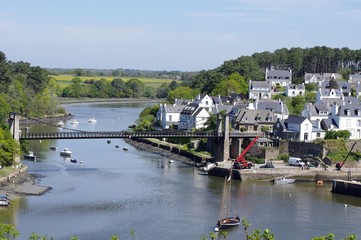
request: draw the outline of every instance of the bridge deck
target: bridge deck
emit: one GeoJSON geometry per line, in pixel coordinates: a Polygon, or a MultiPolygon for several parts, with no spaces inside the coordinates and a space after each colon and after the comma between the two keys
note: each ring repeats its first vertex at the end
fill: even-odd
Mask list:
{"type": "MultiPolygon", "coordinates": [[[[20,135],[20,140],[30,140],[53,139],[90,139],[107,138],[105,139],[114,138],[223,138],[225,134],[217,132],[200,132],[178,131],[141,131],[137,132],[119,131],[104,131],[100,132],[76,131],[73,132],[69,131],[64,132],[47,132],[43,133],[25,132],[20,135]]],[[[262,132],[235,132],[231,131],[229,135],[230,138],[246,138],[251,137],[262,136],[262,132]]]]}

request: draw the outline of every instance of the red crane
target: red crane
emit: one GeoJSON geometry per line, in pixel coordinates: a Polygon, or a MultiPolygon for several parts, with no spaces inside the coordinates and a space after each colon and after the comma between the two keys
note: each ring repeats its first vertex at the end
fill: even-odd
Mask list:
{"type": "Polygon", "coordinates": [[[250,169],[250,168],[255,165],[251,162],[247,162],[245,158],[246,153],[247,153],[256,142],[259,138],[259,136],[256,136],[251,142],[241,153],[235,160],[233,166],[233,168],[239,169],[243,169],[247,168],[250,169]]]}

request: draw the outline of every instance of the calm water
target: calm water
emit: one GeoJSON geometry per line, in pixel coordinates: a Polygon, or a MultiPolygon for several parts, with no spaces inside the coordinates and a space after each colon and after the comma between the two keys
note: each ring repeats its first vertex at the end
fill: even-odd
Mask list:
{"type": "MultiPolygon", "coordinates": [[[[111,139],[111,143],[107,144],[107,139],[93,140],[47,140],[31,142],[33,151],[40,157],[38,162],[22,161],[29,166],[29,172],[43,175],[40,184],[53,187],[51,191],[41,196],[31,196],[23,197],[11,209],[0,211],[2,222],[15,224],[21,235],[20,239],[27,239],[33,232],[43,235],[52,236],[57,239],[68,239],[76,234],[82,240],[93,240],[110,239],[113,234],[123,239],[131,239],[130,231],[134,230],[136,239],[148,239],[197,240],[209,234],[214,228],[220,213],[220,204],[224,179],[208,176],[197,175],[197,169],[179,162],[169,163],[167,157],[139,151],[128,145],[121,139],[111,139]],[[74,163],[59,156],[59,150],[69,147],[78,161],[82,160],[84,164],[74,163]],[[58,151],[48,150],[51,145],[58,146],[58,151]],[[127,146],[130,151],[123,151],[122,146],[127,146]]],[[[337,195],[330,193],[331,185],[317,186],[313,184],[293,184],[281,186],[273,185],[267,182],[245,182],[233,181],[232,196],[235,207],[240,216],[249,220],[252,230],[256,227],[271,229],[277,239],[309,239],[332,232],[336,234],[336,239],[340,239],[351,233],[361,236],[361,199],[337,195]],[[344,208],[345,202],[350,207],[344,208]]],[[[66,127],[92,131],[123,130],[132,124],[146,105],[132,104],[104,104],[100,105],[71,105],[65,106],[80,123],[76,126],[66,123],[66,127]],[[89,117],[97,118],[97,124],[88,124],[89,117]]],[[[243,227],[229,231],[228,239],[244,239],[243,227]]],[[[57,128],[41,126],[37,128],[33,127],[31,131],[57,131],[57,128]]]]}

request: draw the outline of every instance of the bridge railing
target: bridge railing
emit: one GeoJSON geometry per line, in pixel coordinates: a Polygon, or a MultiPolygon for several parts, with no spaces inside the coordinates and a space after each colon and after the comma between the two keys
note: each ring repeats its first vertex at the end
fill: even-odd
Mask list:
{"type": "MultiPolygon", "coordinates": [[[[109,138],[222,138],[225,134],[213,131],[201,131],[197,132],[183,131],[137,131],[133,132],[125,131],[105,131],[89,132],[85,131],[73,132],[62,131],[60,132],[44,132],[40,133],[32,132],[25,132],[20,135],[20,140],[27,140],[50,139],[86,139],[109,138]]],[[[231,131],[228,137],[235,138],[254,137],[258,136],[262,136],[262,132],[247,132],[231,131]]]]}

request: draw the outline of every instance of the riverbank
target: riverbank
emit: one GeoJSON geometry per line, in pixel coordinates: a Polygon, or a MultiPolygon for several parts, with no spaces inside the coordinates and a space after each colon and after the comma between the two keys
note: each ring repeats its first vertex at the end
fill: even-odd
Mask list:
{"type": "MultiPolygon", "coordinates": [[[[297,167],[290,166],[286,163],[280,160],[281,161],[273,161],[274,168],[261,168],[262,164],[256,164],[254,168],[250,169],[232,170],[237,173],[236,175],[236,179],[244,181],[272,181],[274,178],[283,177],[296,179],[296,181],[313,182],[321,181],[326,182],[330,182],[336,179],[347,180],[351,177],[352,180],[361,181],[361,163],[357,166],[346,166],[340,171],[336,170],[335,166],[332,166],[326,169],[320,167],[316,168],[304,169],[297,167]]],[[[140,142],[130,139],[125,139],[126,142],[139,150],[160,154],[167,156],[171,159],[177,160],[187,164],[196,166],[200,164],[194,160],[194,159],[180,155],[166,149],[144,142],[140,142]]],[[[224,177],[231,165],[231,161],[227,161],[223,162],[218,162],[218,166],[208,173],[210,175],[224,177]]]]}
{"type": "Polygon", "coordinates": [[[51,187],[39,185],[40,181],[43,176],[40,175],[30,174],[27,171],[27,166],[20,164],[13,168],[15,169],[6,177],[0,178],[0,188],[1,194],[6,194],[10,195],[10,199],[14,198],[20,195],[41,195],[45,193],[51,189],[51,187]]]}

